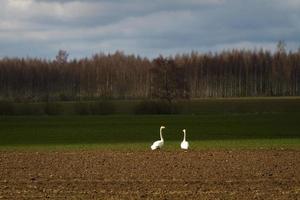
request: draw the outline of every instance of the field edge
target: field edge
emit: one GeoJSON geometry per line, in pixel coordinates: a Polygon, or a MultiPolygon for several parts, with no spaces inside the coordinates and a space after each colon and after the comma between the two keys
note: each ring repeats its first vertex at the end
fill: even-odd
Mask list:
{"type": "MultiPolygon", "coordinates": [[[[190,151],[205,150],[250,150],[269,149],[273,149],[284,150],[282,149],[300,150],[300,138],[285,138],[279,139],[246,139],[224,140],[213,140],[193,141],[189,141],[190,145],[190,151]]],[[[46,151],[85,150],[92,150],[115,151],[151,151],[150,148],[151,142],[137,142],[133,143],[107,143],[73,144],[44,144],[10,145],[0,145],[0,151],[46,151]]],[[[180,141],[166,141],[164,147],[159,151],[169,151],[180,150],[180,141]]]]}

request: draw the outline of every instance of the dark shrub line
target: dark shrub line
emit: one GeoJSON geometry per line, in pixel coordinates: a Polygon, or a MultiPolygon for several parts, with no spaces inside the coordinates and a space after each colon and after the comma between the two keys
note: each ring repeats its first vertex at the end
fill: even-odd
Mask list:
{"type": "Polygon", "coordinates": [[[179,107],[177,104],[166,102],[168,101],[143,101],[141,102],[135,106],[134,111],[135,114],[179,114],[179,107]]]}
{"type": "MultiPolygon", "coordinates": [[[[0,115],[61,115],[65,114],[88,115],[107,115],[116,113],[116,107],[114,103],[110,101],[103,100],[101,101],[91,102],[87,101],[81,102],[83,101],[76,102],[70,106],[72,108],[67,109],[63,102],[50,102],[34,104],[35,103],[15,103],[7,101],[0,101],[0,115]]],[[[180,110],[178,104],[170,103],[166,101],[141,101],[134,106],[130,114],[178,114],[180,110]]]]}
{"type": "Polygon", "coordinates": [[[286,99],[236,100],[227,100],[206,100],[184,101],[178,101],[174,102],[149,100],[139,101],[107,101],[109,100],[91,101],[65,102],[30,103],[15,103],[8,101],[0,101],[0,116],[13,115],[100,115],[123,114],[134,114],[138,115],[145,114],[192,114],[215,113],[223,114],[230,113],[253,113],[300,112],[300,103],[299,99],[286,99]]]}

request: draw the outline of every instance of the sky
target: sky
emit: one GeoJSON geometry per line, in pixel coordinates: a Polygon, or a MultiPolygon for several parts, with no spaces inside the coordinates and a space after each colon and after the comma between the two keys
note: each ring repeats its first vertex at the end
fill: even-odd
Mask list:
{"type": "Polygon", "coordinates": [[[274,51],[279,40],[285,41],[288,50],[297,50],[300,46],[300,0],[0,0],[0,57],[27,57],[54,58],[59,49],[67,50],[71,58],[80,58],[92,55],[96,53],[112,53],[118,50],[122,51],[126,54],[133,54],[153,58],[161,54],[166,56],[181,53],[189,53],[193,51],[204,52],[213,52],[231,49],[262,49],[274,51]]]}

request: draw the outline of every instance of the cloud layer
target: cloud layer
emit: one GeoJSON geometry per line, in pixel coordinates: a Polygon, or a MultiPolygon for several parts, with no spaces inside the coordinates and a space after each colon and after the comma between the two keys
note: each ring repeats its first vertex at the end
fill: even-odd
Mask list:
{"type": "Polygon", "coordinates": [[[113,1],[103,0],[2,0],[0,10],[0,57],[9,56],[24,56],[53,58],[59,49],[67,49],[72,57],[83,57],[99,52],[113,52],[117,50],[122,50],[126,52],[152,57],[162,54],[166,55],[178,53],[185,53],[194,50],[203,52],[220,50],[232,48],[257,48],[274,49],[278,40],[284,40],[290,49],[297,49],[300,45],[300,0],[294,0],[184,0],[154,0],[150,1],[142,0],[117,0],[113,1]]]}

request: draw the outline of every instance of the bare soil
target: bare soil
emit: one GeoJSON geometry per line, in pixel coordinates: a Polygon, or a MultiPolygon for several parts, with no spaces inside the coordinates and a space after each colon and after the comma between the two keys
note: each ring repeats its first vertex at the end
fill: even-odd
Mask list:
{"type": "Polygon", "coordinates": [[[300,199],[300,150],[240,150],[230,151],[220,150],[214,151],[210,150],[196,151],[138,151],[134,152],[114,151],[98,151],[94,150],[84,151],[61,151],[57,152],[49,151],[32,152],[10,151],[0,151],[0,199],[124,199],[300,199]]]}

